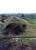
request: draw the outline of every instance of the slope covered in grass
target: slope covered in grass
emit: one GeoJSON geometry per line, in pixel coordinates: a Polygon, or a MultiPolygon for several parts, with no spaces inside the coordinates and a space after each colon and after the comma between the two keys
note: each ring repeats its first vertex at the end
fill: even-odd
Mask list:
{"type": "MultiPolygon", "coordinates": [[[[15,36],[15,35],[11,37],[36,37],[36,19],[30,19],[26,20],[18,17],[13,17],[11,16],[10,18],[6,19],[4,23],[0,22],[1,25],[3,25],[3,27],[1,26],[3,28],[5,28],[8,24],[13,23],[20,24],[21,25],[26,24],[27,26],[26,33],[24,33],[20,35],[15,36]]],[[[1,38],[3,36],[1,35],[0,35],[1,38]]]]}
{"type": "Polygon", "coordinates": [[[36,37],[36,19],[28,19],[28,21],[31,25],[31,28],[27,31],[31,32],[33,37],[36,37]]]}

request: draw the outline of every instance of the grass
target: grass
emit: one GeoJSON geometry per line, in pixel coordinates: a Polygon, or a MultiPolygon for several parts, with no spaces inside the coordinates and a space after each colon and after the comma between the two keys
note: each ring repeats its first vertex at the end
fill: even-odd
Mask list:
{"type": "MultiPolygon", "coordinates": [[[[22,43],[30,45],[31,43],[36,44],[36,39],[35,38],[31,38],[33,37],[31,36],[36,37],[36,19],[29,19],[25,21],[29,21],[25,23],[29,24],[28,23],[30,24],[28,26],[30,27],[26,30],[26,34],[21,37],[24,37],[25,35],[26,38],[22,38],[19,36],[20,37],[19,39],[18,36],[12,36],[15,38],[10,38],[12,39],[9,41],[17,41],[17,42],[19,45],[22,44],[22,43]],[[16,37],[18,38],[16,38],[14,37],[16,37]],[[28,38],[26,37],[30,37],[28,38]],[[21,44],[19,44],[19,43],[20,43],[21,44]]],[[[18,24],[22,24],[20,23],[24,24],[24,19],[23,21],[18,19],[19,20],[14,19],[13,21],[12,19],[10,23],[14,23],[13,22],[18,24]]],[[[0,39],[2,39],[4,37],[0,32],[0,39]]],[[[2,26],[4,24],[0,22],[2,26]]]]}
{"type": "MultiPolygon", "coordinates": [[[[31,36],[36,37],[36,19],[29,19],[29,17],[26,21],[28,21],[30,24],[29,30],[28,28],[27,31],[28,34],[25,34],[26,37],[33,37],[31,36]]],[[[19,24],[22,24],[20,23],[24,24],[25,23],[24,20],[20,20],[15,18],[16,19],[13,19],[9,22],[13,23],[12,22],[19,24]]],[[[3,35],[0,34],[0,39],[2,37],[3,39],[3,35]]],[[[2,24],[4,23],[0,22],[1,25],[4,25],[2,24]]],[[[13,37],[17,37],[19,36],[15,36],[13,37]]],[[[24,36],[25,35],[21,36],[24,37],[24,36]]],[[[28,22],[26,22],[26,23],[27,23],[28,22]]]]}
{"type": "Polygon", "coordinates": [[[33,37],[35,35],[36,37],[36,19],[30,19],[28,20],[31,25],[31,27],[28,31],[32,33],[33,37]]]}

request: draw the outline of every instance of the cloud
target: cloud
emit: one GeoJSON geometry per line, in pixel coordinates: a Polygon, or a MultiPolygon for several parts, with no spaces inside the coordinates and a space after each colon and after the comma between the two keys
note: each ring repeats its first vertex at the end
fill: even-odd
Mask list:
{"type": "Polygon", "coordinates": [[[0,0],[0,13],[36,13],[36,0],[0,0]]]}

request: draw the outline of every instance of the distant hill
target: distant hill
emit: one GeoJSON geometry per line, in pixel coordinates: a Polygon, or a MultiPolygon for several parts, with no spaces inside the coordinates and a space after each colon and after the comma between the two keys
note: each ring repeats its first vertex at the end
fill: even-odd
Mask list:
{"type": "Polygon", "coordinates": [[[11,14],[0,14],[0,19],[1,19],[3,15],[4,15],[6,19],[6,17],[15,16],[22,17],[25,18],[23,17],[30,18],[36,18],[36,13],[27,14],[23,13],[15,13],[17,14],[13,13],[11,14]]]}

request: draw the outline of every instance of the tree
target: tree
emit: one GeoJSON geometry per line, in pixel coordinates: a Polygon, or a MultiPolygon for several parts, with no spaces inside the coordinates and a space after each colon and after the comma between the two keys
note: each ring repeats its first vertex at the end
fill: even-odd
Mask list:
{"type": "Polygon", "coordinates": [[[8,17],[3,14],[2,16],[2,20],[0,21],[4,22],[4,18],[5,19],[8,17]]]}
{"type": "Polygon", "coordinates": [[[30,15],[33,20],[35,15],[33,14],[32,14],[30,15]]]}
{"type": "Polygon", "coordinates": [[[24,20],[25,16],[23,13],[21,16],[24,20]]]}

